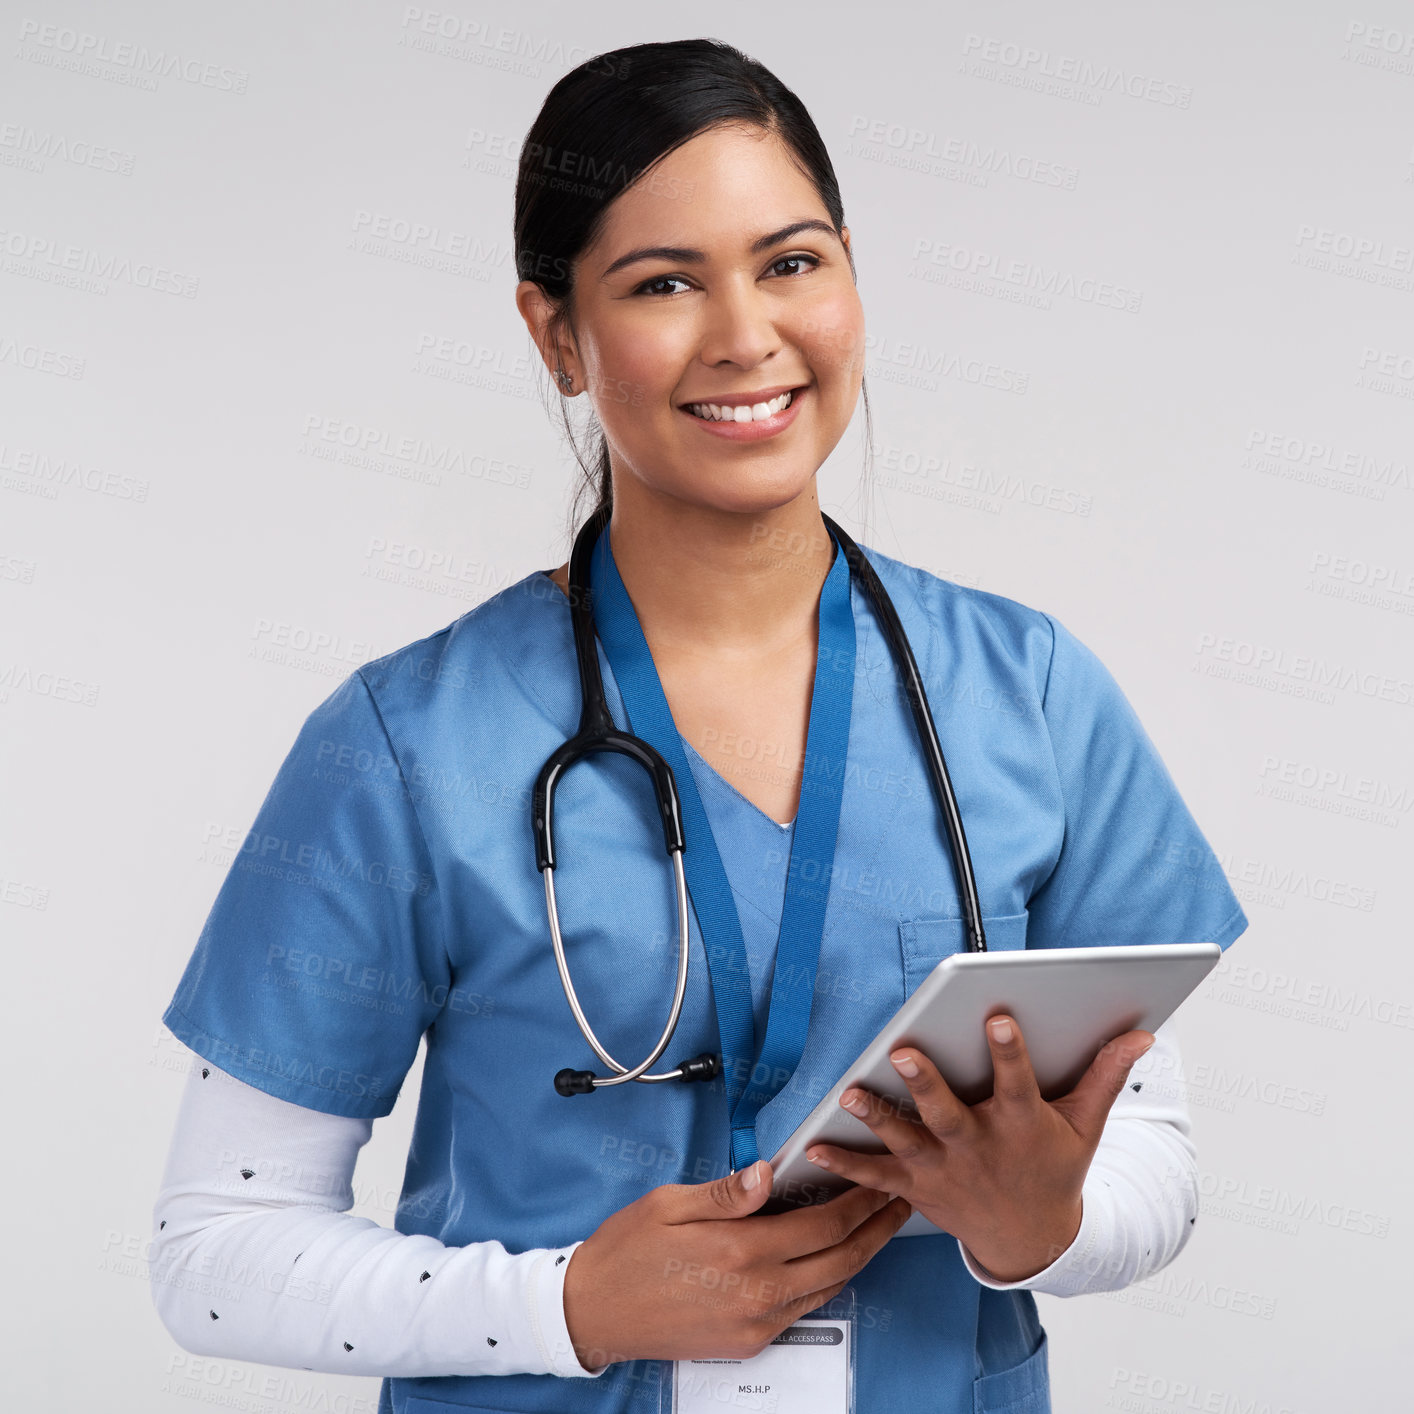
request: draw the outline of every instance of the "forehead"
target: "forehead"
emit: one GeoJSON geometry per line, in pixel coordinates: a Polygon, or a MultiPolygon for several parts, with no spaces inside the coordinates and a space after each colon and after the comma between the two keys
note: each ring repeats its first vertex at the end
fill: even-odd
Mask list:
{"type": "Polygon", "coordinates": [[[585,253],[593,263],[604,266],[632,247],[648,244],[690,246],[726,254],[745,249],[756,236],[808,216],[830,219],[812,181],[801,169],[790,149],[776,135],[735,126],[704,131],[661,159],[610,205],[596,242],[585,253]]]}

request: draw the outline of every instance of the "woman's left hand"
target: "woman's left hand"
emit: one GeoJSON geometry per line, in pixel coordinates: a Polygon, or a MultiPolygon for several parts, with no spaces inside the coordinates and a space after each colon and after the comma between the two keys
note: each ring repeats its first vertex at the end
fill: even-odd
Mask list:
{"type": "Polygon", "coordinates": [[[959,1100],[927,1057],[915,1048],[901,1047],[890,1055],[919,1112],[916,1119],[866,1089],[847,1089],[840,1102],[864,1121],[890,1152],[870,1155],[824,1144],[812,1145],[806,1157],[848,1180],[906,1198],[917,1212],[960,1240],[976,1261],[999,1281],[1020,1281],[1048,1267],[1075,1240],[1081,1221],[1083,1184],[1112,1104],[1125,1086],[1131,1067],[1155,1041],[1152,1032],[1129,1030],[1104,1045],[1074,1089],[1053,1101],[1043,1100],[1016,1019],[1000,1014],[989,1019],[986,1032],[994,1069],[993,1095],[971,1106],[959,1100]]]}

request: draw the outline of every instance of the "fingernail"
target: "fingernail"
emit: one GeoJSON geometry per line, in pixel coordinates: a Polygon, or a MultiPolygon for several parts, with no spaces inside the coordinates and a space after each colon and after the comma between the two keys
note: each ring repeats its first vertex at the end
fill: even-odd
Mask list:
{"type": "Polygon", "coordinates": [[[891,1056],[891,1060],[897,1070],[907,1078],[915,1078],[919,1073],[919,1068],[911,1056],[904,1053],[896,1056],[891,1056]]]}
{"type": "Polygon", "coordinates": [[[1013,1027],[1009,1021],[1002,1019],[990,1024],[991,1033],[994,1040],[1000,1044],[1008,1044],[1013,1038],[1013,1027]]]}
{"type": "Polygon", "coordinates": [[[811,1162],[823,1168],[829,1169],[829,1160],[822,1155],[814,1153],[807,1153],[806,1157],[811,1162]]]}
{"type": "Polygon", "coordinates": [[[864,1114],[867,1107],[860,1092],[848,1091],[841,1098],[841,1104],[853,1113],[860,1115],[864,1114]]]}
{"type": "Polygon", "coordinates": [[[748,1190],[754,1189],[760,1181],[759,1161],[754,1161],[748,1168],[742,1171],[742,1187],[748,1190]]]}

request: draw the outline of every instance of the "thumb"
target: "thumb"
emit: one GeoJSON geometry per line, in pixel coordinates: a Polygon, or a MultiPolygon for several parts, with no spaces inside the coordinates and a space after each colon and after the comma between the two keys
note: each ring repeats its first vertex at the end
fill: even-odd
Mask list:
{"type": "Polygon", "coordinates": [[[769,1161],[759,1159],[739,1170],[697,1186],[691,1191],[700,1204],[700,1210],[692,1215],[699,1218],[744,1216],[759,1209],[771,1193],[772,1171],[769,1161]]]}
{"type": "Polygon", "coordinates": [[[1112,1039],[1101,1048],[1074,1089],[1058,1103],[1068,1110],[1076,1127],[1084,1134],[1098,1138],[1114,1102],[1123,1091],[1132,1067],[1154,1044],[1156,1039],[1151,1032],[1135,1029],[1112,1039]]]}

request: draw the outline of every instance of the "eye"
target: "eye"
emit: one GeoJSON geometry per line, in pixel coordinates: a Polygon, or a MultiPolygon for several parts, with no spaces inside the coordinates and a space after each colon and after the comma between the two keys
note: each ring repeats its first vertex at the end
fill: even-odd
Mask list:
{"type": "Polygon", "coordinates": [[[659,293],[668,294],[676,293],[674,291],[653,291],[652,287],[674,282],[684,284],[688,283],[681,277],[670,275],[664,275],[649,279],[636,287],[634,291],[634,295],[659,293]]]}
{"type": "MultiPolygon", "coordinates": [[[[805,269],[813,269],[819,266],[820,262],[818,257],[807,254],[795,254],[779,258],[773,262],[770,268],[774,270],[781,265],[808,261],[809,265],[805,269]]],[[[797,275],[805,271],[786,272],[791,275],[797,275]]]]}

